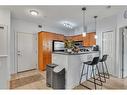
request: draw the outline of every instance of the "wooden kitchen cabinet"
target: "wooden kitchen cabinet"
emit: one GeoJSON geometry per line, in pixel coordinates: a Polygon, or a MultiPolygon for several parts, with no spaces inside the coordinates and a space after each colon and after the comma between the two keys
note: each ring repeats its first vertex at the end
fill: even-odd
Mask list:
{"type": "Polygon", "coordinates": [[[64,35],[58,34],[54,34],[58,37],[57,38],[56,40],[64,41],[64,35]]]}
{"type": "Polygon", "coordinates": [[[79,41],[83,41],[83,39],[82,35],[76,35],[72,36],[66,36],[65,39],[70,40],[79,41]]]}
{"type": "Polygon", "coordinates": [[[84,37],[81,35],[67,36],[66,35],[65,39],[70,40],[79,41],[83,41],[83,46],[89,47],[90,46],[96,45],[96,41],[95,37],[96,33],[94,32],[89,32],[91,33],[87,33],[85,37],[84,37]]]}
{"type": "Polygon", "coordinates": [[[90,46],[90,41],[89,43],[90,39],[89,41],[90,37],[90,35],[87,33],[85,37],[83,37],[83,46],[87,46],[85,47],[90,46]]]}
{"type": "Polygon", "coordinates": [[[68,40],[73,40],[73,36],[65,36],[65,39],[68,40]]]}
{"type": "Polygon", "coordinates": [[[96,45],[96,41],[95,37],[96,33],[94,32],[89,32],[91,33],[87,33],[85,37],[83,37],[83,45],[87,47],[90,46],[96,45]]]}
{"type": "Polygon", "coordinates": [[[43,61],[43,52],[42,54],[43,50],[43,35],[40,31],[38,34],[38,66],[40,71],[43,67],[44,69],[44,65],[41,65],[41,64],[43,61]]]}
{"type": "Polygon", "coordinates": [[[95,37],[96,33],[95,32],[91,32],[90,35],[90,43],[89,41],[90,45],[91,46],[96,45],[96,41],[95,37]]]}
{"type": "Polygon", "coordinates": [[[83,41],[83,36],[82,35],[78,35],[75,37],[75,41],[83,41]]]}
{"type": "Polygon", "coordinates": [[[53,63],[52,62],[52,44],[53,40],[65,41],[64,40],[64,35],[62,35],[54,33],[42,31],[43,32],[39,32],[38,35],[38,66],[39,70],[44,71],[46,69],[46,65],[49,64],[53,63]]]}
{"type": "Polygon", "coordinates": [[[77,41],[83,41],[83,45],[88,47],[91,46],[96,45],[96,39],[94,37],[96,33],[95,32],[87,33],[86,37],[81,36],[83,35],[68,36],[65,37],[64,35],[54,33],[42,31],[43,32],[39,32],[38,35],[38,64],[39,70],[43,71],[44,70],[46,69],[46,65],[49,64],[53,63],[52,62],[52,44],[53,40],[55,40],[64,41],[65,39],[77,41]]]}

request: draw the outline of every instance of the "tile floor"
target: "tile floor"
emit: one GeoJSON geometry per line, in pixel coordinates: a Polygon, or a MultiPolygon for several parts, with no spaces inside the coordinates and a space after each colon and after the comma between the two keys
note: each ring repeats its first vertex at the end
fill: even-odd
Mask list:
{"type": "MultiPolygon", "coordinates": [[[[31,70],[33,71],[29,71],[20,73],[14,75],[13,74],[11,78],[12,80],[28,76],[36,74],[38,74],[38,73],[42,75],[43,77],[43,79],[38,81],[33,82],[19,87],[13,88],[16,89],[35,89],[39,90],[39,89],[43,90],[41,89],[47,90],[51,90],[52,88],[46,86],[46,72],[40,72],[36,70],[31,70]]],[[[121,79],[113,77],[112,77],[106,81],[106,84],[105,82],[101,88],[101,86],[97,86],[97,89],[127,89],[127,78],[125,79],[121,79]]],[[[86,85],[91,88],[94,89],[94,85],[89,82],[85,82],[82,84],[86,85]]],[[[84,90],[84,89],[88,90],[88,89],[80,85],[76,87],[73,89],[80,90],[84,90]]]]}
{"type": "Polygon", "coordinates": [[[33,71],[29,71],[16,74],[12,75],[11,80],[19,79],[23,77],[31,76],[39,73],[40,74],[43,76],[42,80],[36,81],[32,83],[27,84],[19,87],[13,89],[23,89],[21,90],[28,89],[38,89],[36,90],[42,89],[46,89],[44,90],[48,89],[52,89],[51,88],[46,86],[46,72],[40,72],[37,70],[31,70],[33,71]]]}

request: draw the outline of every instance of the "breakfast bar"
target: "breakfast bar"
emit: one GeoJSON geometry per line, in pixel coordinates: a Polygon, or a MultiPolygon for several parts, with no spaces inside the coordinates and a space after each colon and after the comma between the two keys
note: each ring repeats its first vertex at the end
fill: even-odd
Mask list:
{"type": "MultiPolygon", "coordinates": [[[[92,51],[90,52],[85,52],[73,53],[69,54],[71,53],[59,52],[53,52],[52,55],[52,61],[55,65],[56,64],[65,68],[65,88],[68,89],[72,89],[80,84],[79,83],[81,73],[82,65],[83,65],[81,59],[85,60],[86,61],[92,61],[93,57],[98,56],[99,56],[99,52],[97,51],[92,51]]],[[[81,80],[84,81],[85,81],[85,77],[81,80]]]]}

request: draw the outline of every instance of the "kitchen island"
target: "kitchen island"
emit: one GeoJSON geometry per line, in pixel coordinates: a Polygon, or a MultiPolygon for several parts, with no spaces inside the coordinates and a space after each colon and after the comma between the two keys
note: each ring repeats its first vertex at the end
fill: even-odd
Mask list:
{"type": "MultiPolygon", "coordinates": [[[[66,52],[53,52],[52,55],[52,61],[53,63],[63,67],[65,68],[65,73],[66,71],[65,76],[65,88],[68,89],[72,89],[80,84],[79,83],[81,73],[82,65],[83,65],[81,59],[84,61],[92,61],[93,57],[98,56],[99,56],[99,52],[97,51],[92,51],[90,52],[82,52],[74,54],[64,53],[66,52]],[[82,57],[84,58],[81,58],[82,57]]],[[[82,80],[82,82],[85,81],[85,75],[82,80]]]]}

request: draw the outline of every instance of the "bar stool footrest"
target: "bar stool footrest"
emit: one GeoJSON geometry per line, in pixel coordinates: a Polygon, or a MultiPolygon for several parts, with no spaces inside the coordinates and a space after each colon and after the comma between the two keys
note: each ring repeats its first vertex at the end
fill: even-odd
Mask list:
{"type": "MultiPolygon", "coordinates": [[[[100,86],[102,86],[102,84],[99,84],[90,80],[86,80],[92,83],[96,84],[100,86]]],[[[95,78],[95,80],[96,80],[96,79],[95,78]]]]}
{"type": "Polygon", "coordinates": [[[86,88],[91,90],[92,89],[82,84],[79,84],[82,86],[86,88]]]}
{"type": "Polygon", "coordinates": [[[100,76],[105,78],[108,79],[111,77],[109,75],[105,75],[104,77],[104,75],[100,75],[100,76]]]}

